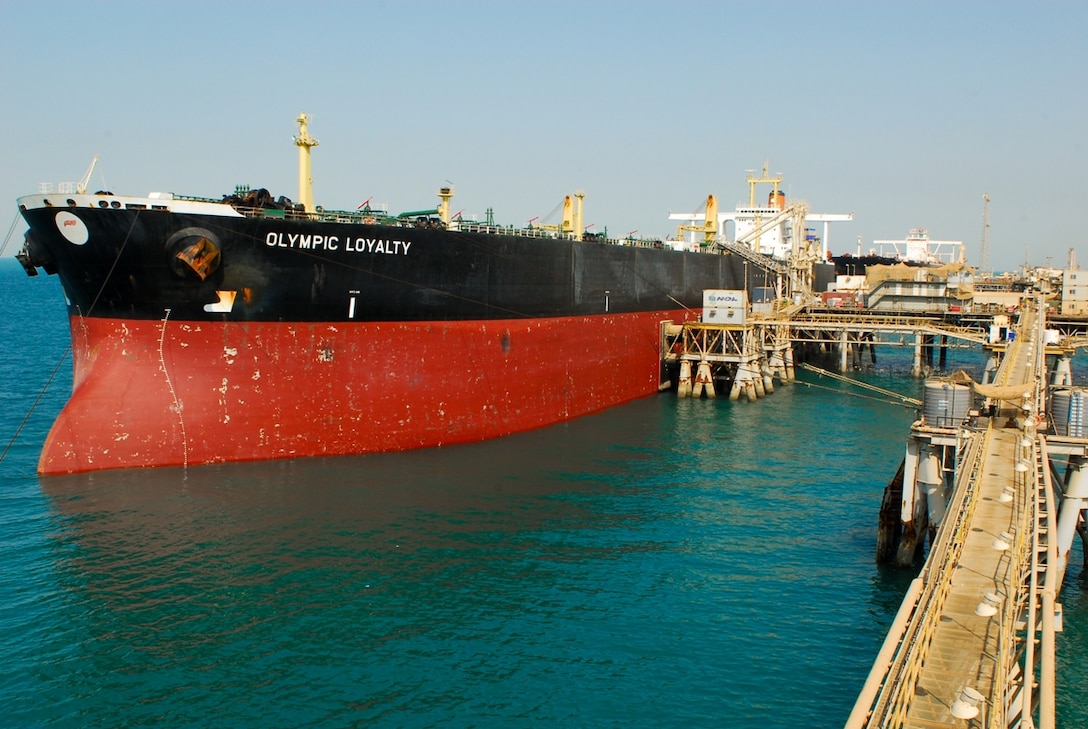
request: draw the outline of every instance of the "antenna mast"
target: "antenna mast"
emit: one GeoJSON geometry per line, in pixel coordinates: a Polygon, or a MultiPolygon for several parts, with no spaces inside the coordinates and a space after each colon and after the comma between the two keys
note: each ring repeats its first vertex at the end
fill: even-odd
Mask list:
{"type": "Polygon", "coordinates": [[[988,193],[984,193],[983,196],[982,231],[979,258],[979,273],[986,276],[992,275],[990,268],[990,258],[988,234],[989,225],[988,216],[988,207],[990,200],[988,193]]]}

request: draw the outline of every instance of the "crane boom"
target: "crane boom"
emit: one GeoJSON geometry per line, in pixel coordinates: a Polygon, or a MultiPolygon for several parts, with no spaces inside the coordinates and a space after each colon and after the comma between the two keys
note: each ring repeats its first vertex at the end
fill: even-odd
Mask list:
{"type": "Polygon", "coordinates": [[[85,194],[95,167],[99,158],[98,155],[95,155],[84,175],[77,184],[76,189],[77,194],[85,194]]]}

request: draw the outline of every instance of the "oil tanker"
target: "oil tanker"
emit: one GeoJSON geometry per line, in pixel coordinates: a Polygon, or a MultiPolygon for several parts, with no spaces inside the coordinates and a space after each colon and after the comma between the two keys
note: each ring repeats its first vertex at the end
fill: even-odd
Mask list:
{"type": "Polygon", "coordinates": [[[658,392],[665,378],[661,354],[664,328],[698,317],[705,289],[747,289],[767,276],[755,266],[715,248],[683,252],[661,242],[588,236],[580,226],[517,228],[462,221],[448,214],[452,189],[441,188],[436,209],[395,216],[371,209],[335,212],[313,207],[309,182],[310,138],[303,114],[299,122],[300,202],[245,188],[216,200],[163,193],[132,197],[84,190],[21,197],[17,204],[29,228],[19,258],[29,275],[57,274],[65,295],[72,343],[73,391],[45,440],[37,470],[54,473],[405,450],[482,440],[554,424],[658,392]]]}

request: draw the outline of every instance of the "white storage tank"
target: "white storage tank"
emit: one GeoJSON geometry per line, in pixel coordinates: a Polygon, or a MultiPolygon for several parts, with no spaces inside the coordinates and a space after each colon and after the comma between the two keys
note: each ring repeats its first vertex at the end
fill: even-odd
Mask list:
{"type": "Polygon", "coordinates": [[[1050,414],[1053,420],[1056,434],[1062,436],[1083,438],[1088,436],[1088,417],[1085,412],[1088,399],[1086,392],[1083,388],[1056,389],[1051,395],[1049,408],[1050,414]]]}
{"type": "Polygon", "coordinates": [[[969,384],[938,378],[930,378],[925,381],[923,396],[923,416],[926,424],[933,427],[955,428],[964,420],[971,408],[973,400],[973,394],[969,384]]]}

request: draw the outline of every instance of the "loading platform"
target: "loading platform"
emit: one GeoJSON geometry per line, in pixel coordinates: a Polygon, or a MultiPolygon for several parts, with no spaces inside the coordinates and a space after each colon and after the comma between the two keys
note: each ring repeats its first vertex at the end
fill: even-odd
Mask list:
{"type": "MultiPolygon", "coordinates": [[[[939,367],[943,368],[947,349],[989,347],[1002,351],[1005,344],[995,340],[994,316],[935,314],[900,314],[859,309],[839,312],[817,311],[801,303],[763,314],[741,314],[731,323],[701,321],[666,327],[663,333],[662,362],[679,370],[677,390],[679,397],[717,396],[715,381],[730,382],[729,399],[754,401],[773,391],[775,381],[786,383],[795,380],[795,358],[834,350],[837,354],[840,373],[862,366],[862,353],[867,349],[874,362],[876,347],[913,347],[912,374],[920,377],[933,370],[933,352],[940,351],[939,367]]],[[[1072,356],[1074,347],[1048,347],[1049,352],[1072,356]]]]}

